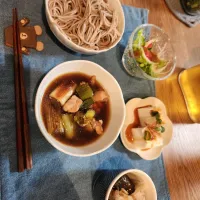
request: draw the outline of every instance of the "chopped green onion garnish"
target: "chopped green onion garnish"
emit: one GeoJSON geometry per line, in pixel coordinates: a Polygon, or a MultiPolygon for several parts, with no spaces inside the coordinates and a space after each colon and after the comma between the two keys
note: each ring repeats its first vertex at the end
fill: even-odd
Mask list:
{"type": "Polygon", "coordinates": [[[161,128],[161,133],[165,132],[165,128],[163,126],[159,127],[161,128]]]}
{"type": "Polygon", "coordinates": [[[160,118],[156,118],[156,120],[158,124],[162,124],[162,120],[160,118]]]}
{"type": "Polygon", "coordinates": [[[149,131],[145,131],[144,136],[144,140],[151,140],[151,135],[149,131]]]}
{"type": "Polygon", "coordinates": [[[159,112],[157,111],[152,110],[151,112],[151,116],[155,116],[159,114],[159,112]]]}
{"type": "Polygon", "coordinates": [[[161,130],[161,128],[160,127],[156,127],[155,130],[160,132],[161,130]]]}
{"type": "Polygon", "coordinates": [[[165,129],[163,126],[158,126],[160,127],[155,127],[155,130],[162,133],[166,130],[165,129]]]}

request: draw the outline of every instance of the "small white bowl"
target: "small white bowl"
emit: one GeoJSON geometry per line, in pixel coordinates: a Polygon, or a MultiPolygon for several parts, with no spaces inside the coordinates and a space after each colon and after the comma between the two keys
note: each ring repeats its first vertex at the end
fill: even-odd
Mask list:
{"type": "Polygon", "coordinates": [[[51,30],[60,42],[67,47],[72,50],[76,52],[88,55],[97,54],[103,52],[105,52],[111,49],[116,46],[121,39],[124,32],[125,24],[125,19],[123,10],[121,4],[119,0],[108,0],[108,2],[111,8],[117,12],[118,18],[119,19],[118,30],[121,35],[120,36],[113,44],[113,45],[107,48],[100,50],[93,50],[82,47],[75,44],[75,43],[68,39],[68,38],[64,32],[57,26],[50,14],[48,7],[48,1],[50,0],[45,0],[45,8],[46,16],[49,26],[51,30]]]}
{"type": "Polygon", "coordinates": [[[162,151],[165,146],[169,144],[172,138],[173,130],[173,125],[169,118],[167,114],[166,108],[163,102],[158,99],[154,97],[149,97],[144,99],[138,98],[131,99],[126,105],[126,115],[124,124],[120,135],[123,145],[130,151],[136,153],[142,158],[146,160],[152,160],[156,159],[160,156],[162,151]],[[135,119],[133,111],[138,107],[146,106],[147,105],[151,105],[155,107],[159,107],[161,110],[162,115],[163,113],[163,119],[165,122],[165,131],[162,135],[163,139],[163,145],[161,146],[149,149],[150,150],[143,151],[137,148],[137,146],[127,140],[126,135],[125,133],[128,125],[132,123],[135,119]]]}
{"type": "Polygon", "coordinates": [[[43,79],[37,91],[35,103],[35,113],[37,122],[41,131],[44,136],[54,147],[63,152],[70,155],[83,157],[92,155],[97,154],[105,150],[111,146],[117,138],[124,122],[125,116],[125,105],[122,92],[120,87],[118,83],[114,77],[108,72],[103,68],[95,63],[88,61],[79,60],[73,61],[65,62],[57,66],[50,71],[43,79]],[[73,72],[80,72],[89,75],[95,75],[99,83],[105,88],[108,93],[110,97],[110,104],[111,108],[110,119],[108,126],[104,134],[98,139],[94,142],[88,145],[84,146],[76,147],[65,145],[58,141],[52,136],[48,133],[43,122],[41,111],[41,105],[43,96],[45,91],[49,84],[59,76],[65,74],[73,72]]]}
{"type": "Polygon", "coordinates": [[[140,170],[134,169],[129,169],[131,170],[127,170],[121,173],[113,180],[108,189],[106,195],[105,200],[108,200],[112,189],[115,184],[122,176],[127,175],[128,175],[130,179],[135,180],[135,178],[144,184],[142,187],[142,190],[145,194],[146,200],[157,200],[157,194],[155,186],[151,178],[144,172],[140,170]]]}

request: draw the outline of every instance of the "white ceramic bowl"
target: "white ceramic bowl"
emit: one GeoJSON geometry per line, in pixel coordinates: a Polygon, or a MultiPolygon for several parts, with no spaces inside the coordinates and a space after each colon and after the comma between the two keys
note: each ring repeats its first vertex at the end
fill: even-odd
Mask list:
{"type": "Polygon", "coordinates": [[[169,144],[172,138],[173,130],[173,125],[169,118],[167,114],[166,108],[163,102],[158,99],[154,97],[149,97],[144,99],[138,98],[131,99],[126,105],[126,115],[124,124],[120,135],[123,145],[130,151],[136,153],[142,158],[146,160],[152,160],[158,158],[161,154],[162,151],[165,146],[169,144]],[[136,145],[133,144],[135,143],[130,143],[127,139],[125,134],[127,126],[132,123],[133,123],[135,117],[133,112],[135,108],[145,106],[147,105],[151,105],[155,107],[157,107],[161,109],[162,117],[165,123],[164,128],[165,126],[165,131],[162,135],[163,139],[163,145],[158,147],[155,147],[145,151],[138,149],[136,145]]]}
{"type": "Polygon", "coordinates": [[[122,92],[120,87],[118,83],[114,77],[108,72],[100,66],[94,63],[89,61],[78,60],[74,61],[65,62],[59,65],[54,68],[45,76],[40,85],[37,91],[35,103],[35,113],[37,122],[41,131],[44,136],[54,147],[63,152],[70,155],[77,156],[90,156],[101,152],[105,150],[112,145],[117,138],[124,122],[125,116],[125,105],[122,92]],[[48,133],[43,122],[41,114],[41,105],[43,96],[45,91],[49,84],[59,76],[65,74],[72,72],[80,72],[89,75],[95,75],[97,79],[106,90],[110,97],[111,110],[110,119],[108,126],[104,134],[98,139],[94,142],[90,144],[85,146],[79,147],[68,146],[63,144],[58,141],[48,133]]]}
{"type": "Polygon", "coordinates": [[[106,195],[105,200],[108,200],[109,198],[110,193],[113,187],[118,180],[124,175],[128,175],[131,180],[132,178],[134,182],[135,178],[138,178],[136,179],[143,183],[142,190],[145,194],[146,200],[157,200],[157,194],[155,186],[151,178],[144,172],[140,170],[134,169],[129,169],[131,170],[127,170],[121,173],[113,180],[108,189],[106,195]]]}
{"type": "Polygon", "coordinates": [[[45,8],[46,16],[49,26],[51,30],[60,42],[67,47],[72,50],[76,52],[89,55],[96,54],[103,52],[105,52],[111,49],[116,46],[121,39],[124,32],[125,24],[125,20],[123,10],[121,4],[119,0],[108,0],[108,4],[109,3],[111,8],[117,12],[118,17],[119,21],[118,30],[121,35],[120,36],[113,44],[113,45],[105,49],[99,50],[93,50],[82,47],[77,45],[68,39],[68,38],[64,32],[54,23],[53,19],[50,14],[48,7],[48,1],[50,0],[45,0],[45,8]]]}

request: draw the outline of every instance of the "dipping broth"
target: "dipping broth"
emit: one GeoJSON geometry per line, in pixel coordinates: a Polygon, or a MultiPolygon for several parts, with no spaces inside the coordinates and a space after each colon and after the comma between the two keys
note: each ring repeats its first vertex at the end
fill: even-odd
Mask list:
{"type": "Polygon", "coordinates": [[[41,109],[42,118],[48,133],[52,135],[55,139],[67,145],[74,146],[81,146],[90,144],[95,141],[103,135],[108,125],[110,116],[110,101],[108,96],[105,90],[97,80],[95,76],[89,76],[85,74],[81,73],[70,73],[60,76],[50,83],[45,92],[42,100],[41,109]],[[85,88],[82,88],[84,84],[85,88]],[[68,98],[66,102],[65,101],[66,98],[68,98]],[[74,101],[76,103],[73,105],[74,101]],[[68,93],[66,92],[68,89],[68,93]]]}

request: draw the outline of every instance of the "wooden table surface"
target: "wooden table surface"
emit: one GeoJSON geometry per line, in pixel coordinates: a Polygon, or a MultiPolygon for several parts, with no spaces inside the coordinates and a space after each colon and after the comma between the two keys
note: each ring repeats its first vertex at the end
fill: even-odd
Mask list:
{"type": "Polygon", "coordinates": [[[173,140],[164,150],[164,158],[168,183],[170,192],[171,200],[200,200],[200,124],[193,124],[189,117],[183,97],[178,84],[178,76],[179,72],[187,68],[200,64],[200,25],[193,28],[189,28],[177,19],[169,10],[164,0],[120,0],[124,4],[136,7],[145,8],[149,9],[149,23],[152,23],[164,29],[170,37],[177,56],[177,64],[175,72],[166,80],[156,82],[156,96],[165,103],[168,111],[168,114],[174,124],[173,140]]]}

